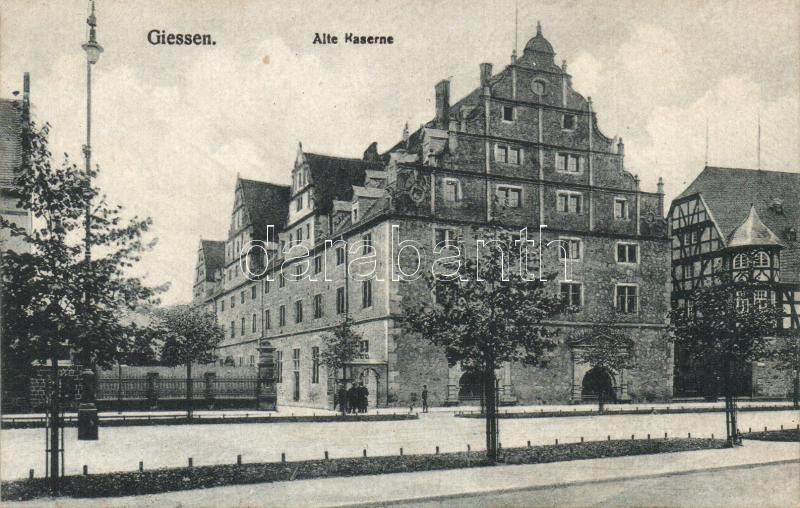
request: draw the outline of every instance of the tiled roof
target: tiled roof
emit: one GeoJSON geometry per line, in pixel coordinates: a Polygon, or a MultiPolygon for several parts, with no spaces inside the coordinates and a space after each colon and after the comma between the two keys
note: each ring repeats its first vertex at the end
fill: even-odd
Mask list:
{"type": "Polygon", "coordinates": [[[728,241],[736,228],[746,221],[752,204],[758,216],[771,231],[776,234],[785,248],[782,255],[782,277],[784,281],[800,282],[800,242],[789,239],[788,232],[791,227],[800,233],[800,172],[782,172],[737,168],[706,167],[701,173],[676,199],[701,193],[721,233],[728,241]],[[782,213],[778,212],[772,203],[782,202],[782,213]]]}
{"type": "Polygon", "coordinates": [[[778,238],[761,220],[754,206],[751,206],[749,214],[745,221],[731,233],[728,243],[729,248],[735,247],[756,246],[768,246],[783,245],[778,238]]]}
{"type": "Polygon", "coordinates": [[[214,274],[218,269],[222,269],[224,265],[224,259],[225,241],[201,240],[201,247],[203,252],[205,268],[206,278],[207,281],[214,281],[214,274]]]}
{"type": "Polygon", "coordinates": [[[247,210],[253,230],[253,239],[267,240],[268,225],[275,226],[276,231],[281,229],[287,220],[288,214],[290,191],[290,187],[259,181],[240,178],[244,205],[247,210]]]}
{"type": "Polygon", "coordinates": [[[22,144],[23,113],[21,100],[0,99],[0,186],[6,186],[13,183],[15,176],[21,165],[22,144]]]}
{"type": "Polygon", "coordinates": [[[366,176],[366,170],[378,170],[383,168],[382,162],[366,161],[359,159],[344,158],[305,152],[304,156],[309,165],[311,176],[311,182],[314,188],[315,207],[323,214],[329,213],[331,207],[334,200],[350,201],[352,197],[352,186],[363,186],[366,176]]]}

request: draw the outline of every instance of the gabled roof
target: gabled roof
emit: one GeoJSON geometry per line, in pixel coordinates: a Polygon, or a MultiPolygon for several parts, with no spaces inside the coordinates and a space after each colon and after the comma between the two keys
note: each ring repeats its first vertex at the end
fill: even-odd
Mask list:
{"type": "Polygon", "coordinates": [[[751,205],[749,214],[745,221],[732,232],[728,242],[728,248],[750,246],[773,246],[782,245],[778,238],[761,220],[756,211],[755,207],[751,205]]]}
{"type": "Polygon", "coordinates": [[[23,125],[24,121],[23,108],[23,100],[0,99],[0,186],[7,186],[12,184],[21,165],[22,159],[23,125]]]}
{"type": "Polygon", "coordinates": [[[304,157],[309,166],[311,182],[314,188],[315,207],[323,214],[329,213],[333,200],[351,201],[352,197],[352,186],[363,186],[367,170],[379,170],[383,168],[383,164],[378,161],[366,161],[361,159],[347,158],[304,152],[304,157]]]}
{"type": "Polygon", "coordinates": [[[225,242],[221,241],[207,240],[201,239],[201,247],[203,254],[205,270],[205,276],[207,281],[214,281],[214,274],[218,269],[222,269],[224,265],[224,258],[225,242]]]}
{"type": "Polygon", "coordinates": [[[800,173],[769,171],[739,168],[705,167],[698,177],[678,196],[676,200],[700,193],[709,209],[720,232],[727,239],[731,239],[735,230],[747,220],[752,206],[761,222],[778,237],[783,246],[781,275],[784,281],[800,281],[800,242],[790,239],[788,233],[791,227],[800,233],[800,173]],[[778,202],[782,204],[780,213],[774,205],[778,202]]]}
{"type": "Polygon", "coordinates": [[[281,229],[287,220],[288,214],[290,191],[291,187],[264,182],[239,178],[242,191],[243,203],[248,213],[253,230],[253,239],[267,240],[268,225],[275,226],[276,231],[281,229]]]}

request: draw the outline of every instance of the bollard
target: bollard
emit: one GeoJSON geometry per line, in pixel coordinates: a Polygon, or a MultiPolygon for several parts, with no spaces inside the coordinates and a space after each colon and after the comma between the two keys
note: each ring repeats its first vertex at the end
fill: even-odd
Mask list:
{"type": "Polygon", "coordinates": [[[635,440],[635,437],[633,433],[631,436],[631,440],[635,440]]]}
{"type": "Polygon", "coordinates": [[[363,457],[367,457],[367,450],[365,449],[363,449],[363,457]]]}
{"type": "Polygon", "coordinates": [[[242,456],[243,455],[239,454],[237,456],[237,465],[240,466],[242,465],[242,456]]]}
{"type": "Polygon", "coordinates": [[[664,439],[668,439],[668,435],[667,432],[665,432],[664,437],[664,439]]]}
{"type": "Polygon", "coordinates": [[[194,458],[190,457],[188,459],[188,467],[193,467],[193,459],[194,458]]]}
{"type": "Polygon", "coordinates": [[[439,446],[436,446],[435,449],[435,454],[438,455],[439,453],[439,446]]]}
{"type": "Polygon", "coordinates": [[[582,443],[584,442],[584,438],[582,435],[580,438],[580,442],[582,443]]]}
{"type": "Polygon", "coordinates": [[[87,465],[83,465],[83,475],[88,475],[88,467],[87,465]]]}
{"type": "Polygon", "coordinates": [[[281,455],[281,462],[284,463],[286,462],[286,457],[285,452],[282,452],[281,455]]]}
{"type": "Polygon", "coordinates": [[[33,479],[34,477],[34,469],[30,469],[29,472],[29,479],[33,479]]]}
{"type": "Polygon", "coordinates": [[[328,460],[329,458],[329,454],[327,450],[323,452],[325,453],[324,454],[325,460],[328,460]]]}
{"type": "Polygon", "coordinates": [[[556,437],[555,441],[555,445],[558,445],[558,440],[556,437]]]}
{"type": "Polygon", "coordinates": [[[527,447],[530,448],[531,446],[531,442],[529,439],[527,442],[527,447]]]}
{"type": "Polygon", "coordinates": [[[143,461],[139,461],[139,471],[142,472],[143,472],[143,461]]]}

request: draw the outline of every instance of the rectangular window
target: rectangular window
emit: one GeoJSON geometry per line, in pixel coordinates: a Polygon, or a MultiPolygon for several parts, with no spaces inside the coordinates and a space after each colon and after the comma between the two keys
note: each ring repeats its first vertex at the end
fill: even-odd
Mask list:
{"type": "Polygon", "coordinates": [[[231,309],[235,308],[236,301],[234,296],[233,294],[230,298],[230,307],[231,309]]]}
{"type": "Polygon", "coordinates": [[[255,355],[249,355],[249,366],[255,366],[255,355]]]}
{"type": "Polygon", "coordinates": [[[759,307],[765,307],[767,304],[769,299],[767,290],[755,290],[753,293],[754,306],[759,307]]]}
{"type": "Polygon", "coordinates": [[[444,192],[445,200],[449,202],[456,202],[461,200],[461,195],[459,181],[454,179],[444,179],[444,192]]]}
{"type": "Polygon", "coordinates": [[[616,285],[616,310],[620,313],[637,313],[637,287],[633,285],[616,285]]]}
{"type": "Polygon", "coordinates": [[[296,235],[297,236],[297,240],[298,242],[302,242],[303,240],[303,230],[301,226],[300,228],[298,228],[296,235]]]}
{"type": "Polygon", "coordinates": [[[749,308],[749,302],[746,293],[743,291],[736,291],[736,299],[735,306],[737,311],[746,312],[749,308]]]}
{"type": "Polygon", "coordinates": [[[509,122],[513,122],[514,120],[514,108],[511,106],[503,106],[503,121],[509,122]]]}
{"type": "Polygon", "coordinates": [[[245,317],[242,317],[241,320],[241,335],[244,336],[245,334],[246,325],[246,321],[245,317]]]}
{"type": "Polygon", "coordinates": [[[508,163],[508,147],[500,145],[496,145],[495,150],[495,159],[497,162],[508,163]]]}
{"type": "Polygon", "coordinates": [[[303,197],[301,194],[296,201],[296,211],[299,211],[303,209],[303,197]]]}
{"type": "Polygon", "coordinates": [[[302,300],[299,300],[295,302],[295,323],[301,323],[303,320],[303,304],[302,300]]]}
{"type": "Polygon", "coordinates": [[[257,314],[252,314],[252,330],[251,330],[254,334],[257,330],[257,314]]]}
{"type": "Polygon", "coordinates": [[[240,292],[240,302],[243,304],[245,301],[245,291],[243,290],[241,291],[240,292]]]}
{"type": "Polygon", "coordinates": [[[315,346],[312,349],[312,378],[311,380],[312,384],[318,384],[319,382],[320,359],[319,356],[319,347],[315,346]]]}
{"type": "Polygon", "coordinates": [[[362,253],[365,254],[369,254],[371,250],[370,248],[372,244],[372,239],[371,234],[368,233],[363,236],[363,248],[362,253]]]}
{"type": "Polygon", "coordinates": [[[622,198],[616,198],[614,201],[614,219],[626,220],[629,218],[628,213],[628,203],[626,199],[622,198]]]}
{"type": "Polygon", "coordinates": [[[338,287],[336,294],[336,302],[337,314],[343,314],[346,312],[346,308],[345,287],[338,287]]]}
{"type": "Polygon", "coordinates": [[[239,355],[241,356],[238,356],[238,366],[241,367],[243,366],[243,356],[239,355]]]}
{"type": "Polygon", "coordinates": [[[443,244],[446,246],[456,245],[458,240],[458,232],[454,230],[450,229],[438,228],[434,230],[435,236],[435,245],[443,244]]]}
{"type": "Polygon", "coordinates": [[[230,334],[231,338],[235,337],[236,330],[235,325],[235,321],[231,321],[230,324],[230,334]]]}
{"type": "Polygon", "coordinates": [[[557,210],[563,213],[580,214],[582,211],[582,194],[563,191],[559,191],[557,194],[557,210]]]}
{"type": "Polygon", "coordinates": [[[322,256],[316,256],[314,260],[314,272],[315,274],[320,273],[322,272],[323,262],[322,256]]]}
{"type": "Polygon", "coordinates": [[[576,125],[576,119],[575,115],[569,114],[563,114],[562,121],[562,128],[567,130],[571,130],[575,129],[576,125]]]}
{"type": "Polygon", "coordinates": [[[226,311],[225,310],[225,302],[224,300],[220,300],[221,307],[220,310],[222,312],[226,311]]]}
{"type": "Polygon", "coordinates": [[[283,327],[286,323],[286,312],[285,305],[281,305],[279,308],[279,326],[283,327]]]}
{"type": "Polygon", "coordinates": [[[521,150],[518,148],[510,148],[508,153],[509,155],[509,163],[512,164],[517,165],[521,164],[521,150]]]}
{"type": "Polygon", "coordinates": [[[621,243],[617,243],[617,263],[638,263],[638,244],[621,243]]]}
{"type": "Polygon", "coordinates": [[[336,265],[340,265],[344,264],[345,260],[345,250],[344,246],[340,245],[336,247],[336,265]]]}
{"type": "Polygon", "coordinates": [[[518,208],[521,203],[521,189],[517,188],[498,186],[496,191],[496,195],[499,205],[512,208],[518,208]]]}
{"type": "Polygon", "coordinates": [[[559,258],[563,259],[580,260],[582,247],[580,239],[566,238],[560,238],[560,240],[562,249],[559,249],[559,258]]]}
{"type": "Polygon", "coordinates": [[[323,317],[323,305],[322,294],[318,294],[314,296],[313,305],[314,318],[317,319],[323,317]]]}
{"type": "Polygon", "coordinates": [[[361,340],[359,343],[359,358],[362,359],[369,359],[369,341],[367,340],[361,340]]]}
{"type": "Polygon", "coordinates": [[[372,279],[362,281],[362,308],[372,307],[372,279]]]}
{"type": "Polygon", "coordinates": [[[270,287],[270,281],[265,279],[264,282],[264,294],[269,293],[270,287]]]}
{"type": "Polygon", "coordinates": [[[581,283],[568,283],[562,282],[560,287],[561,291],[561,297],[568,305],[573,306],[582,306],[581,289],[581,283]]]}
{"type": "Polygon", "coordinates": [[[299,348],[295,348],[294,350],[293,348],[293,370],[295,371],[299,371],[300,369],[300,350],[299,348]]]}
{"type": "Polygon", "coordinates": [[[264,328],[267,329],[271,329],[271,319],[270,310],[266,310],[265,313],[265,317],[264,328]]]}
{"type": "Polygon", "coordinates": [[[278,277],[279,281],[279,288],[284,288],[285,286],[286,279],[285,278],[283,275],[282,270],[278,277]]]}
{"type": "Polygon", "coordinates": [[[283,358],[282,351],[275,351],[275,373],[276,383],[283,383],[283,358]]]}
{"type": "Polygon", "coordinates": [[[257,288],[255,285],[251,287],[251,299],[256,299],[257,292],[257,288]]]}

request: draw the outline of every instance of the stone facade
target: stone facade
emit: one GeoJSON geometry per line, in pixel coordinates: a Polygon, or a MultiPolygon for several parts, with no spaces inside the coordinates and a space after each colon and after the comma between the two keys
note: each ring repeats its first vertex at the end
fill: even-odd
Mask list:
{"type": "Polygon", "coordinates": [[[526,228],[535,241],[543,225],[543,241],[570,241],[571,259],[563,260],[556,245],[543,251],[543,263],[552,273],[552,289],[558,293],[567,263],[574,284],[579,284],[579,312],[550,323],[559,330],[559,347],[546,369],[504,364],[498,371],[502,403],[560,402],[583,399],[582,381],[590,366],[576,364],[568,342],[576,333],[604,319],[618,304],[618,291],[630,295],[616,325],[635,340],[636,366],[623,372],[607,372],[620,399],[667,400],[672,392],[672,353],[665,334],[669,295],[668,236],[663,216],[663,191],[649,192],[640,189],[638,178],[625,170],[623,141],[601,134],[591,100],[574,91],[565,64],[556,65],[552,48],[539,29],[520,56],[495,75],[490,64],[479,65],[479,88],[451,105],[448,80],[435,85],[435,118],[411,133],[406,126],[401,141],[382,154],[372,143],[359,160],[312,154],[299,146],[290,188],[277,199],[244,204],[243,228],[238,228],[239,198],[234,206],[234,223],[227,241],[223,274],[217,291],[203,301],[213,306],[221,324],[237,327],[242,317],[260,316],[261,326],[227,338],[220,354],[247,357],[260,344],[275,348],[279,364],[278,404],[331,408],[335,381],[315,359],[324,346],[323,337],[349,313],[365,341],[361,354],[346,371],[349,381],[367,383],[373,406],[418,404],[423,385],[427,385],[431,405],[474,402],[474,391],[458,365],[449,367],[442,351],[403,329],[404,307],[432,297],[420,281],[392,281],[397,265],[413,270],[415,260],[412,249],[400,250],[403,241],[416,241],[423,248],[422,267],[430,267],[433,246],[444,237],[462,239],[467,252],[474,252],[476,237],[489,220],[510,232],[526,228]],[[264,271],[253,282],[237,274],[237,255],[248,238],[265,240],[264,271]],[[283,219],[274,223],[274,236],[258,236],[259,221],[268,216],[283,219]],[[255,286],[257,297],[240,302],[239,292],[255,286]],[[350,265],[351,261],[372,253],[365,240],[374,248],[374,257],[350,265]],[[345,251],[337,250],[335,240],[347,242],[345,251]],[[362,268],[373,270],[365,281],[362,268]]]}

